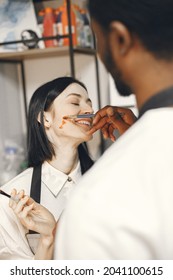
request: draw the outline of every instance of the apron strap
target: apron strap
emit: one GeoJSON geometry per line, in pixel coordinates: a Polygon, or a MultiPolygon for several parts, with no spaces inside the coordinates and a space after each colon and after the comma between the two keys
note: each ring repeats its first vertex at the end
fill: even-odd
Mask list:
{"type": "MultiPolygon", "coordinates": [[[[41,193],[41,171],[42,165],[39,165],[35,167],[34,166],[33,171],[31,185],[30,193],[30,197],[34,199],[37,203],[40,203],[41,193]]],[[[29,230],[29,233],[32,234],[36,233],[35,231],[29,230]]]]}
{"type": "Polygon", "coordinates": [[[34,166],[33,172],[31,184],[30,194],[31,198],[32,198],[38,203],[40,203],[41,191],[41,168],[42,166],[40,165],[35,167],[34,166]]]}

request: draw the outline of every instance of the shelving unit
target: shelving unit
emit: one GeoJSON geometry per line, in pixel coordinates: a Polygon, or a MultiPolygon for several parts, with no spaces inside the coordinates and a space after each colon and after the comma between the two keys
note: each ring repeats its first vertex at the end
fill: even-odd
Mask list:
{"type": "MultiPolygon", "coordinates": [[[[0,53],[0,61],[3,62],[5,61],[3,60],[9,60],[13,61],[22,60],[33,58],[37,58],[54,57],[66,55],[70,54],[69,53],[69,47],[57,47],[55,48],[36,49],[34,49],[28,50],[20,52],[21,51],[15,52],[4,52],[0,53]]],[[[95,55],[95,50],[85,48],[77,47],[73,47],[73,52],[76,53],[88,55],[95,55]]]]}
{"type": "MultiPolygon", "coordinates": [[[[27,117],[27,104],[26,91],[25,76],[24,61],[27,60],[37,58],[41,58],[40,59],[48,57],[59,57],[65,55],[69,56],[70,62],[70,73],[72,77],[76,77],[75,60],[75,54],[80,54],[93,56],[95,63],[95,69],[96,81],[97,93],[98,105],[99,109],[101,107],[100,92],[99,70],[98,65],[98,61],[96,51],[95,49],[79,47],[74,47],[73,44],[72,36],[71,21],[71,0],[66,0],[67,6],[68,23],[69,27],[69,33],[67,36],[69,39],[69,46],[65,47],[57,47],[41,49],[31,49],[23,51],[11,52],[1,52],[0,55],[0,63],[15,63],[20,64],[22,81],[23,92],[25,107],[26,115],[27,117]]],[[[101,136],[101,153],[103,153],[103,140],[101,136]]],[[[4,45],[7,43],[0,43],[0,45],[4,45]]]]}

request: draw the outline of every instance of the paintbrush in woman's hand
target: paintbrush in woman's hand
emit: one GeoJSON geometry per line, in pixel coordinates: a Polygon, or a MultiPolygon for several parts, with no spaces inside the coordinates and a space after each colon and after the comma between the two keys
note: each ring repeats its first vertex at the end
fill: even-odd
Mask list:
{"type": "Polygon", "coordinates": [[[0,194],[5,196],[17,202],[18,202],[19,199],[16,197],[17,198],[13,197],[10,197],[12,196],[8,194],[0,189],[0,194]]]}

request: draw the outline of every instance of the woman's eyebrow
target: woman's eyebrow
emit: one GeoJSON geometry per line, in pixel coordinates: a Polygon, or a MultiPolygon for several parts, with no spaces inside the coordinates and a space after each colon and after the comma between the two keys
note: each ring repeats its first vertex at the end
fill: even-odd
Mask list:
{"type": "MultiPolygon", "coordinates": [[[[83,97],[79,94],[75,93],[69,93],[71,94],[67,95],[67,97],[71,96],[75,96],[80,98],[83,97]]],[[[87,98],[87,102],[92,102],[90,98],[87,98]]]]}
{"type": "Polygon", "coordinates": [[[71,93],[67,95],[67,97],[72,96],[76,96],[80,98],[81,98],[81,95],[76,93],[71,93]]]}

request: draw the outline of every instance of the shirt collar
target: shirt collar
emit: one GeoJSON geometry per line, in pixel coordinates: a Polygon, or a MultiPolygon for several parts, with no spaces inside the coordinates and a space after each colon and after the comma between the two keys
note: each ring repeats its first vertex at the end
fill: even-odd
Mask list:
{"type": "Polygon", "coordinates": [[[71,173],[67,175],[53,167],[48,162],[44,162],[42,165],[42,179],[43,183],[47,186],[54,196],[57,196],[63,187],[68,181],[74,184],[76,184],[81,176],[81,168],[79,160],[78,163],[76,167],[71,173]]]}
{"type": "Polygon", "coordinates": [[[158,93],[153,96],[148,100],[146,101],[142,107],[139,112],[139,118],[147,111],[151,109],[154,109],[164,107],[168,107],[173,106],[173,87],[170,87],[158,93]]]}

